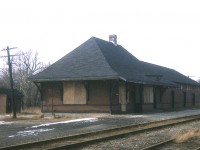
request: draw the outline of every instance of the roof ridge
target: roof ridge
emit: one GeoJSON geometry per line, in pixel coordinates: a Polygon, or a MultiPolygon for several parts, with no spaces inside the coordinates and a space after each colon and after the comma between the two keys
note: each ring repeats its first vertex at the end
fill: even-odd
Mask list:
{"type": "Polygon", "coordinates": [[[115,45],[112,43],[111,42],[100,39],[97,39],[96,41],[104,56],[106,60],[110,66],[110,68],[116,72],[122,80],[126,81],[130,78],[128,77],[131,71],[132,73],[134,69],[130,69],[132,68],[132,66],[128,66],[126,65],[130,63],[128,61],[134,62],[135,64],[135,61],[138,62],[140,61],[123,47],[119,44],[115,45]],[[125,56],[128,56],[128,59],[125,58],[125,56]],[[116,67],[116,62],[119,65],[117,66],[116,67]],[[121,62],[122,60],[122,64],[121,62]],[[131,70],[128,70],[129,69],[131,70]]]}
{"type": "Polygon", "coordinates": [[[109,66],[111,70],[117,74],[117,76],[119,76],[121,78],[118,72],[115,71],[111,66],[107,59],[102,51],[102,50],[97,41],[95,40],[101,40],[105,42],[109,42],[108,43],[110,42],[100,39],[101,38],[91,37],[95,39],[94,40],[96,44],[100,50],[106,62],[109,66]]]}

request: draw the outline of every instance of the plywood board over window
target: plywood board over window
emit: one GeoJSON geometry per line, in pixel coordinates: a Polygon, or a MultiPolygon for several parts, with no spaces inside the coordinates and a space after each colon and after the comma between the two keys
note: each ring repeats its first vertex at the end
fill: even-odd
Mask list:
{"type": "Polygon", "coordinates": [[[84,84],[80,81],[71,81],[69,82],[65,82],[64,85],[64,95],[63,104],[86,104],[86,90],[84,84]]]}

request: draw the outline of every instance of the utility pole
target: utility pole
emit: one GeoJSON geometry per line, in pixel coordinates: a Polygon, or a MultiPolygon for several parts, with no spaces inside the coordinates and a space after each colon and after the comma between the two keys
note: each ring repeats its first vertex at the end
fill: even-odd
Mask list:
{"type": "Polygon", "coordinates": [[[14,118],[18,117],[16,115],[16,106],[14,96],[14,90],[13,86],[14,84],[12,74],[12,64],[10,58],[11,54],[10,56],[10,50],[12,49],[16,49],[16,47],[10,48],[7,46],[7,48],[1,51],[7,51],[8,62],[9,68],[10,83],[11,91],[11,98],[12,106],[13,118],[14,118]]]}
{"type": "Polygon", "coordinates": [[[11,93],[12,108],[13,112],[13,118],[16,118],[16,106],[14,96],[13,80],[12,73],[12,65],[10,59],[10,49],[7,45],[7,54],[8,58],[9,72],[10,79],[11,93]]]}

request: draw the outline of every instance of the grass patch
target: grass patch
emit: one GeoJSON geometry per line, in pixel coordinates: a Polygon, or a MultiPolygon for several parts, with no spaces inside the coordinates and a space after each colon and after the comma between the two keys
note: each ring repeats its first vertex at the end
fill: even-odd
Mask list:
{"type": "Polygon", "coordinates": [[[103,114],[97,113],[61,113],[55,112],[55,114],[53,115],[50,113],[45,113],[43,114],[40,107],[31,107],[29,108],[25,108],[21,113],[17,113],[17,118],[15,119],[12,118],[12,114],[8,114],[2,115],[0,117],[0,121],[11,121],[9,122],[16,121],[25,121],[27,120],[31,122],[31,121],[36,122],[34,121],[47,122],[51,122],[60,121],[71,120],[83,118],[107,118],[111,117],[111,115],[106,113],[101,113],[103,114]]]}
{"type": "Polygon", "coordinates": [[[199,137],[200,135],[200,129],[196,130],[190,131],[180,134],[176,135],[174,139],[174,142],[177,143],[181,143],[186,141],[192,138],[199,137]]]}

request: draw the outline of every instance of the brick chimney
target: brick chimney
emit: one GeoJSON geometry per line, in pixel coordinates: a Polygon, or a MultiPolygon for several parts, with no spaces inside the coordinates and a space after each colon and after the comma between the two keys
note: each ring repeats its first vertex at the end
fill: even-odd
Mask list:
{"type": "Polygon", "coordinates": [[[109,42],[112,42],[116,47],[117,45],[117,35],[113,34],[111,35],[109,35],[109,42]]]}

